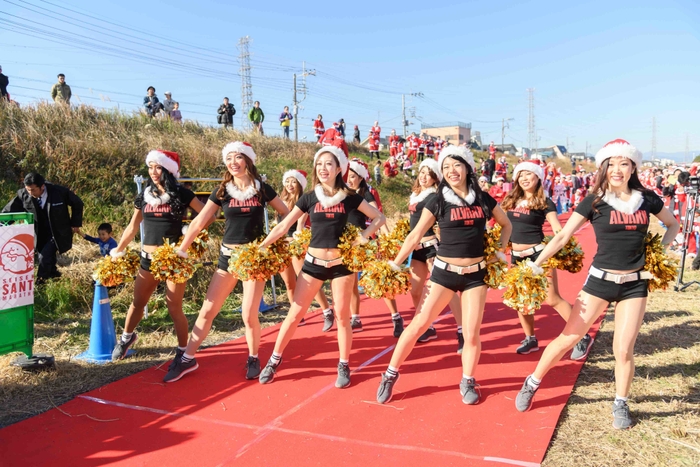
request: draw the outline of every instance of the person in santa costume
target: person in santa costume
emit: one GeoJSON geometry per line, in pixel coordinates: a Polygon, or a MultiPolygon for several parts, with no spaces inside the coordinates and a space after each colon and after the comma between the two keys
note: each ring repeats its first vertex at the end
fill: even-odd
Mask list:
{"type": "Polygon", "coordinates": [[[653,276],[643,269],[646,260],[644,244],[652,213],[666,225],[667,229],[662,240],[663,245],[669,245],[680,229],[679,223],[656,194],[642,186],[637,174],[642,162],[642,154],[626,140],[618,139],[606,144],[594,157],[598,171],[597,181],[590,194],[580,203],[563,228],[547,245],[534,262],[525,263],[535,274],[543,274],[542,265],[565,245],[573,234],[589,220],[596,236],[597,250],[582,290],[577,297],[563,332],[547,346],[534,372],[527,377],[515,401],[516,410],[523,412],[531,409],[535,394],[548,371],[570,350],[575,346],[611,303],[615,302],[615,334],[613,343],[616,395],[612,405],[613,427],[617,429],[630,428],[634,424],[627,402],[634,375],[634,345],[642,324],[647,302],[648,290],[647,281],[653,276]]]}
{"type": "Polygon", "coordinates": [[[371,161],[376,154],[377,160],[380,160],[379,149],[379,139],[374,137],[374,134],[372,130],[370,130],[368,138],[368,144],[370,156],[371,161]]]}
{"type": "Polygon", "coordinates": [[[313,126],[314,130],[317,141],[318,143],[325,131],[325,129],[324,124],[322,118],[323,118],[321,114],[318,114],[318,115],[315,121],[314,119],[313,126]]]}
{"type": "Polygon", "coordinates": [[[388,141],[389,142],[390,156],[395,156],[398,154],[399,138],[394,129],[392,129],[388,141]]]}
{"type": "MultiPolygon", "coordinates": [[[[272,187],[263,181],[255,165],[257,157],[253,147],[247,142],[236,141],[226,144],[221,151],[223,162],[226,168],[219,186],[210,196],[201,212],[191,223],[177,252],[181,257],[187,257],[187,250],[199,233],[215,219],[219,210],[223,210],[225,223],[220,255],[203,303],[193,327],[187,347],[180,361],[176,360],[164,378],[164,382],[173,383],[199,367],[194,355],[206,338],[216,317],[224,303],[238,282],[238,278],[227,271],[233,248],[257,240],[265,231],[265,211],[269,205],[282,217],[290,211],[272,187]]],[[[259,376],[261,369],[258,354],[261,332],[258,314],[266,281],[242,280],[243,292],[241,308],[241,316],[244,324],[248,355],[245,367],[245,379],[252,380],[259,376]]]]}
{"type": "MultiPolygon", "coordinates": [[[[302,170],[292,169],[285,172],[282,178],[283,189],[279,197],[291,212],[306,188],[307,184],[307,173],[302,170]]],[[[292,257],[291,265],[279,273],[284,282],[290,304],[293,303],[294,297],[293,293],[296,286],[297,278],[303,265],[303,259],[292,257]]],[[[323,311],[324,315],[332,314],[332,310],[323,290],[319,290],[315,298],[323,311]]],[[[287,233],[286,238],[287,242],[291,242],[294,236],[304,228],[307,216],[303,216],[300,220],[291,227],[287,233]]],[[[305,324],[305,320],[302,318],[300,326],[305,324]]],[[[330,331],[330,327],[326,330],[324,326],[324,332],[330,331]]],[[[278,222],[282,219],[278,217],[278,222]]]]}
{"type": "Polygon", "coordinates": [[[378,145],[379,143],[381,132],[381,128],[378,123],[378,121],[375,121],[373,126],[371,127],[370,132],[370,137],[376,140],[378,145]]]}
{"type": "Polygon", "coordinates": [[[324,132],[320,138],[319,137],[318,143],[322,145],[332,145],[334,140],[338,138],[343,138],[342,134],[338,130],[337,125],[339,124],[334,123],[332,128],[330,128],[324,132]]]}
{"type": "MultiPolygon", "coordinates": [[[[128,310],[122,335],[118,340],[112,354],[112,360],[124,359],[129,349],[139,340],[135,330],[143,317],[145,308],[158,283],[150,270],[152,253],[165,242],[176,243],[182,234],[184,216],[188,207],[192,208],[195,212],[200,212],[204,205],[198,200],[193,192],[179,184],[181,161],[177,153],[158,149],[150,151],[146,157],[149,177],[143,190],[135,199],[133,215],[116,247],[110,251],[111,258],[118,258],[125,255],[125,250],[139,232],[139,226],[143,224],[143,232],[140,265],[134,285],[134,298],[128,310]]],[[[186,283],[178,283],[166,281],[166,304],[173,322],[178,341],[174,362],[179,361],[187,344],[188,322],[182,310],[182,304],[186,283]]]]}
{"type": "Polygon", "coordinates": [[[384,171],[384,175],[388,178],[392,178],[397,176],[399,172],[398,166],[396,162],[397,158],[390,157],[383,163],[384,171]]]}
{"type": "Polygon", "coordinates": [[[351,384],[349,361],[352,344],[352,336],[350,304],[355,275],[343,263],[338,244],[347,224],[349,213],[356,210],[368,217],[371,222],[357,238],[356,244],[364,244],[385,223],[385,217],[359,195],[349,190],[343,179],[349,167],[347,151],[335,146],[325,146],[318,150],[314,157],[313,190],[302,195],[294,208],[268,235],[262,243],[261,248],[268,247],[287,232],[304,214],[309,214],[312,236],[305,259],[294,293],[294,300],[279,331],[272,356],[260,375],[260,384],[271,383],[280,367],[283,351],[290,342],[299,323],[324,281],[330,280],[336,319],[339,352],[338,375],[335,384],[336,388],[346,388],[351,384]]]}
{"type": "Polygon", "coordinates": [[[413,131],[410,136],[407,138],[406,142],[408,151],[406,153],[407,157],[411,158],[413,162],[416,162],[417,156],[418,146],[417,137],[413,131]]]}

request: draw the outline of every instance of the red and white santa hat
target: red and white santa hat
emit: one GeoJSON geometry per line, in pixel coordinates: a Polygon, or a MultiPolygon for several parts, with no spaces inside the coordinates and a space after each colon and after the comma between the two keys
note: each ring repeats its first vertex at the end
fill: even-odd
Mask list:
{"type": "Polygon", "coordinates": [[[307,185],[307,172],[300,170],[292,169],[287,171],[283,174],[282,181],[283,185],[288,178],[293,178],[297,180],[304,191],[307,185]]]}
{"type": "Polygon", "coordinates": [[[233,153],[242,154],[248,157],[255,165],[256,159],[256,155],[252,147],[249,143],[240,141],[236,141],[234,142],[230,142],[225,145],[222,150],[222,157],[225,164],[226,158],[228,154],[233,153]]]}
{"type": "Polygon", "coordinates": [[[348,169],[349,164],[348,160],[347,151],[340,147],[335,145],[328,145],[330,146],[325,146],[318,150],[314,156],[314,167],[319,156],[324,153],[330,153],[334,155],[337,159],[339,163],[341,170],[341,175],[345,175],[348,169]]]}
{"type": "Polygon", "coordinates": [[[442,173],[442,168],[444,160],[448,157],[456,156],[461,158],[465,160],[471,167],[474,172],[476,169],[473,154],[468,148],[464,146],[460,146],[450,145],[442,150],[439,157],[438,162],[438,166],[440,170],[440,173],[442,173]]]}
{"type": "Polygon", "coordinates": [[[369,172],[366,163],[354,157],[349,163],[349,169],[353,171],[362,178],[367,181],[369,180],[369,172]]]}
{"type": "Polygon", "coordinates": [[[438,182],[441,182],[443,178],[442,172],[438,163],[435,159],[430,158],[422,161],[419,166],[419,172],[423,167],[427,167],[434,173],[435,173],[438,179],[438,182]]]}
{"type": "Polygon", "coordinates": [[[168,171],[176,178],[180,178],[180,167],[181,163],[179,155],[176,152],[166,151],[159,149],[149,151],[146,160],[146,165],[148,166],[153,162],[159,165],[168,171]]]}
{"type": "Polygon", "coordinates": [[[596,167],[600,167],[603,162],[607,159],[618,156],[627,158],[634,162],[637,167],[641,166],[643,157],[641,152],[635,147],[625,140],[621,139],[615,139],[604,145],[596,154],[595,159],[596,167]]]}
{"type": "Polygon", "coordinates": [[[522,171],[526,171],[534,173],[542,181],[544,177],[544,172],[541,166],[533,162],[528,161],[524,161],[516,165],[514,169],[512,177],[514,181],[517,179],[518,173],[522,171]]]}

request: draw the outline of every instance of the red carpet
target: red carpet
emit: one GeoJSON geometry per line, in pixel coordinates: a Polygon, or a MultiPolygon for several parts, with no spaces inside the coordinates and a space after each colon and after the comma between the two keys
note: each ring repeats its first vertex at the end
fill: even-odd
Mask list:
{"type": "MultiPolygon", "coordinates": [[[[476,376],[481,388],[482,401],[476,406],[463,406],[458,388],[461,377],[460,357],[456,354],[455,322],[448,313],[436,324],[438,340],[418,345],[402,369],[392,402],[384,407],[374,403],[380,374],[387,366],[395,340],[391,335],[391,319],[382,302],[362,300],[363,332],[355,334],[351,364],[354,370],[351,387],[342,391],[334,387],[338,354],[335,333],[320,333],[322,318],[316,313],[297,333],[285,353],[284,362],[273,384],[263,385],[243,379],[246,348],[243,338],[205,350],[196,356],[201,368],[174,384],[160,385],[165,370],[150,369],[80,396],[60,407],[72,418],[55,409],[0,431],[0,462],[3,466],[192,465],[200,466],[239,465],[494,465],[538,466],[545,453],[559,417],[579,373],[581,363],[564,360],[550,372],[539,391],[532,410],[523,414],[514,409],[514,398],[526,375],[533,370],[542,352],[519,357],[514,351],[524,337],[515,312],[502,305],[498,291],[489,292],[482,333],[483,350],[476,376]]],[[[537,334],[542,348],[561,331],[564,324],[552,308],[545,307],[537,314],[537,334]]],[[[563,297],[572,302],[580,289],[586,273],[574,275],[560,273],[563,297]]],[[[270,356],[278,326],[263,331],[261,354],[263,362],[270,356]]],[[[590,226],[577,235],[588,255],[585,267],[590,263],[595,244],[590,226]]],[[[406,319],[413,313],[409,297],[398,301],[406,319]]]]}

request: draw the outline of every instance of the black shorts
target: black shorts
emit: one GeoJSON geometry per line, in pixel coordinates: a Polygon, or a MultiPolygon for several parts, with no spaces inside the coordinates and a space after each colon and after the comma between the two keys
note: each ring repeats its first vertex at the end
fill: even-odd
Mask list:
{"type": "Polygon", "coordinates": [[[230,256],[226,256],[222,253],[221,252],[218,259],[217,268],[221,270],[228,273],[228,268],[230,256]]]}
{"type": "Polygon", "coordinates": [[[486,269],[485,268],[472,273],[462,275],[442,269],[434,266],[431,273],[430,281],[434,283],[438,284],[455,292],[462,292],[476,287],[485,286],[484,280],[486,273],[486,269]]]}
{"type": "Polygon", "coordinates": [[[314,278],[323,281],[330,280],[354,274],[345,265],[341,264],[327,268],[319,265],[313,264],[305,260],[301,271],[314,278]]]}
{"type": "Polygon", "coordinates": [[[583,291],[591,295],[609,302],[619,302],[627,299],[638,298],[643,298],[648,296],[647,280],[643,279],[622,284],[616,284],[615,282],[607,281],[590,275],[589,274],[583,287],[583,291]]]}
{"type": "Polygon", "coordinates": [[[151,266],[152,260],[144,257],[141,254],[140,259],[140,268],[144,269],[145,271],[150,272],[150,268],[151,266]]]}
{"type": "Polygon", "coordinates": [[[511,253],[511,264],[514,265],[527,260],[530,260],[534,262],[539,256],[542,252],[543,250],[539,251],[534,253],[534,254],[524,257],[519,257],[513,256],[511,253]]]}
{"type": "Polygon", "coordinates": [[[416,250],[413,251],[411,261],[418,261],[426,264],[428,259],[433,258],[437,256],[437,250],[433,244],[431,246],[416,250]]]}

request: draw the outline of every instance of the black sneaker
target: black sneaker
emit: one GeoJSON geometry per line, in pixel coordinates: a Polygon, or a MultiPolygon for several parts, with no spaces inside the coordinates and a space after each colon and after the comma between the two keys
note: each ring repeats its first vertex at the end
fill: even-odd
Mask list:
{"type": "Polygon", "coordinates": [[[398,339],[401,335],[404,329],[404,322],[403,318],[400,316],[397,318],[392,318],[393,326],[393,336],[398,339]]]}
{"type": "Polygon", "coordinates": [[[176,346],[175,352],[175,356],[173,360],[170,364],[168,368],[168,371],[172,370],[174,367],[176,363],[176,361],[181,360],[183,355],[184,355],[185,350],[181,350],[177,347],[176,346]]]}
{"type": "Polygon", "coordinates": [[[351,325],[352,331],[353,333],[357,332],[361,332],[363,329],[362,323],[359,317],[355,318],[353,318],[355,317],[351,318],[351,325]]]}
{"type": "Polygon", "coordinates": [[[480,395],[477,389],[478,383],[477,385],[474,378],[465,379],[467,378],[462,378],[460,385],[460,393],[462,397],[462,403],[469,405],[474,405],[478,403],[480,398],[480,395]]]}
{"type": "Polygon", "coordinates": [[[175,361],[173,366],[168,372],[164,378],[163,381],[167,383],[178,381],[180,379],[185,375],[197,369],[198,368],[198,364],[194,358],[187,362],[183,362],[182,359],[175,361]]]}
{"type": "Polygon", "coordinates": [[[459,332],[457,332],[457,336],[458,344],[457,354],[461,355],[463,351],[464,344],[464,340],[463,333],[459,332]]]}
{"type": "Polygon", "coordinates": [[[260,362],[258,358],[256,357],[249,356],[246,365],[246,374],[245,378],[248,380],[252,380],[258,378],[261,372],[260,362]]]}
{"type": "Polygon", "coordinates": [[[270,359],[259,375],[259,382],[262,384],[267,384],[273,381],[277,369],[281,363],[281,359],[279,363],[275,364],[270,359]]]}
{"type": "Polygon", "coordinates": [[[419,337],[417,342],[422,343],[424,343],[437,338],[437,333],[435,329],[431,326],[419,337]]]}
{"type": "Polygon", "coordinates": [[[515,351],[519,354],[528,354],[532,352],[539,351],[538,341],[536,337],[530,336],[524,339],[521,344],[515,351]]]}
{"type": "Polygon", "coordinates": [[[112,361],[123,359],[126,355],[129,349],[133,344],[137,342],[138,338],[137,333],[134,331],[128,341],[123,341],[122,338],[119,339],[112,353],[112,361]]]}
{"type": "Polygon", "coordinates": [[[385,373],[382,373],[382,378],[378,389],[377,396],[377,402],[381,404],[388,403],[392,397],[393,387],[399,377],[399,373],[395,376],[389,376],[385,373]]]}
{"type": "Polygon", "coordinates": [[[571,355],[571,359],[576,361],[585,359],[590,351],[593,344],[594,340],[590,335],[586,334],[576,345],[572,351],[571,355]]]}
{"type": "Polygon", "coordinates": [[[612,413],[614,418],[613,421],[613,428],[618,429],[626,429],[631,428],[634,424],[630,414],[628,405],[624,400],[619,402],[613,402],[613,408],[612,413]]]}
{"type": "Polygon", "coordinates": [[[348,363],[338,363],[338,376],[334,387],[341,388],[345,388],[351,385],[350,375],[350,371],[348,363]]]}
{"type": "Polygon", "coordinates": [[[301,326],[305,326],[306,324],[305,318],[302,318],[298,325],[299,327],[301,326]]]}
{"type": "Polygon", "coordinates": [[[521,412],[525,412],[531,408],[535,393],[538,390],[533,388],[528,384],[529,376],[528,376],[525,381],[520,391],[516,397],[515,402],[516,409],[521,412]]]}
{"type": "Polygon", "coordinates": [[[327,332],[331,330],[333,326],[334,320],[334,315],[332,311],[329,315],[324,313],[324,322],[322,330],[322,332],[327,332]]]}

